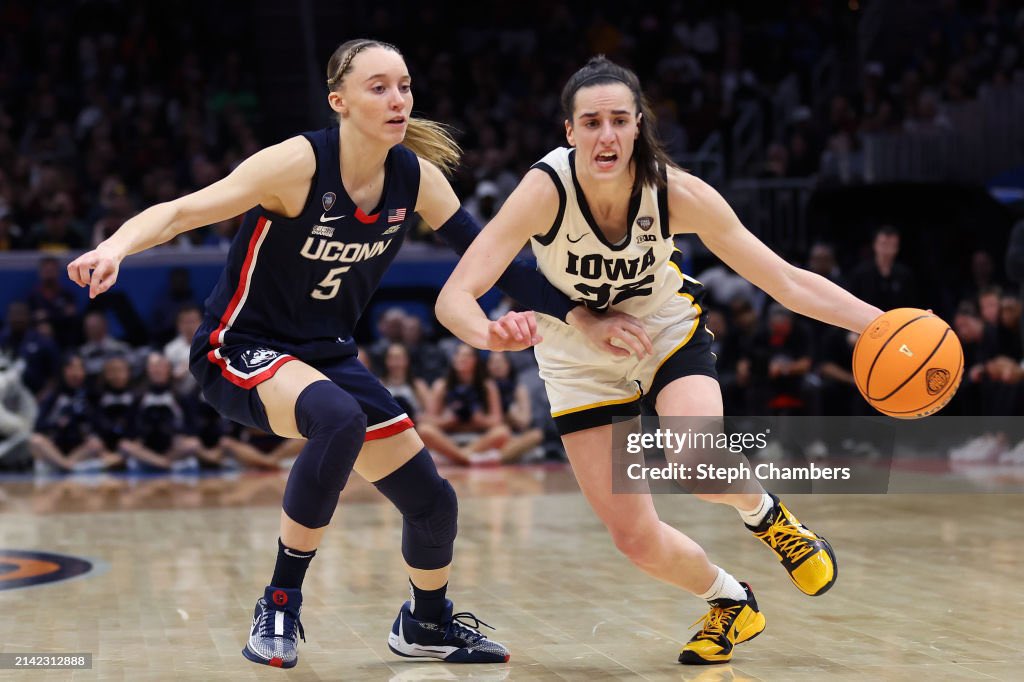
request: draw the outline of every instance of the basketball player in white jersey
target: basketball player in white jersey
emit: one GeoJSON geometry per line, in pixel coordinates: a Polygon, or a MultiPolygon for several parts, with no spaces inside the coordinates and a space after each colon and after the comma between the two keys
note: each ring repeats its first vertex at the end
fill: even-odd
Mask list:
{"type": "MultiPolygon", "coordinates": [[[[646,573],[704,598],[711,604],[702,626],[678,655],[681,663],[704,664],[730,661],[734,646],[761,633],[766,624],[749,587],[709,561],[702,548],[684,534],[659,520],[650,494],[612,494],[612,417],[639,414],[640,400],[649,400],[659,415],[721,417],[723,407],[701,306],[702,286],[681,271],[672,235],[693,232],[730,267],[787,307],[807,316],[860,333],[880,312],[824,278],[789,265],[746,230],[719,194],[702,181],[672,165],[654,137],[654,123],[634,73],[598,56],[572,76],[561,94],[569,147],[554,150],[532,168],[460,262],[437,302],[437,317],[462,340],[481,348],[487,347],[487,319],[475,300],[487,291],[525,242],[531,241],[542,274],[566,294],[582,304],[568,315],[573,327],[543,315],[523,314],[524,324],[535,324],[543,340],[535,351],[562,439],[580,488],[622,552],[646,573]],[[607,336],[603,352],[589,351],[582,329],[599,322],[606,311],[634,316],[607,336]]],[[[750,531],[772,549],[801,592],[820,596],[832,586],[838,574],[835,556],[828,542],[802,525],[778,499],[756,486],[755,493],[699,496],[735,507],[750,531]]]]}

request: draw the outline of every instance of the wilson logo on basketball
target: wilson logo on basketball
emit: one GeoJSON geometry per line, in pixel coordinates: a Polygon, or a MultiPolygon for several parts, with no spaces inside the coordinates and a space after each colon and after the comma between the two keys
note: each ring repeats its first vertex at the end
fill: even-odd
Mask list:
{"type": "Polygon", "coordinates": [[[287,604],[288,600],[288,596],[283,590],[277,590],[272,593],[272,599],[276,606],[283,606],[287,604]]]}
{"type": "Polygon", "coordinates": [[[949,384],[950,378],[950,374],[947,370],[939,368],[933,368],[926,371],[926,380],[927,390],[930,395],[938,395],[949,384]]]}

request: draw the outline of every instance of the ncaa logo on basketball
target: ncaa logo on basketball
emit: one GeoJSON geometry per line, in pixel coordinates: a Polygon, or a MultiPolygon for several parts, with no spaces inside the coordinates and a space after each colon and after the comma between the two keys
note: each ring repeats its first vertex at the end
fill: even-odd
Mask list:
{"type": "Polygon", "coordinates": [[[337,198],[335,192],[328,192],[323,195],[322,200],[322,204],[325,212],[329,212],[335,203],[337,198]]]}
{"type": "Polygon", "coordinates": [[[654,218],[650,216],[641,216],[636,219],[636,223],[642,230],[646,231],[650,230],[654,222],[654,218]]]}
{"type": "Polygon", "coordinates": [[[882,320],[879,324],[874,327],[869,334],[869,337],[873,339],[878,339],[886,333],[890,326],[889,320],[882,320]]]}
{"type": "Polygon", "coordinates": [[[93,563],[82,558],[46,552],[0,549],[0,591],[45,584],[66,580],[84,575],[94,571],[93,563]]]}
{"type": "Polygon", "coordinates": [[[927,390],[930,395],[938,395],[948,384],[950,380],[950,374],[947,370],[939,368],[933,368],[926,371],[926,382],[927,390]]]}

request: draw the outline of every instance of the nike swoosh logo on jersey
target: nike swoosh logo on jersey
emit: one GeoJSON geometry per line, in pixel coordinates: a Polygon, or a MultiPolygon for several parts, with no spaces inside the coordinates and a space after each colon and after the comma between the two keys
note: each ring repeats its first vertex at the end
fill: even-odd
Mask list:
{"type": "Polygon", "coordinates": [[[327,217],[326,213],[323,213],[320,218],[320,222],[326,222],[340,219],[346,217],[345,215],[334,217],[327,217]]]}
{"type": "Polygon", "coordinates": [[[574,239],[569,235],[567,235],[567,238],[570,243],[576,243],[582,240],[586,235],[586,233],[582,233],[578,238],[574,239]]]}

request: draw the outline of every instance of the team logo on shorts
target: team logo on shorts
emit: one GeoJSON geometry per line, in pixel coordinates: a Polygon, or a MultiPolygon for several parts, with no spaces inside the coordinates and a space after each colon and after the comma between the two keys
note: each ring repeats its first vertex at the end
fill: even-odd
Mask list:
{"type": "Polygon", "coordinates": [[[241,355],[241,360],[245,366],[251,370],[258,369],[271,363],[282,354],[274,350],[263,348],[245,350],[241,355]]]}
{"type": "Polygon", "coordinates": [[[65,580],[87,574],[95,569],[90,561],[76,557],[44,552],[0,549],[0,591],[43,584],[65,580]]]}
{"type": "Polygon", "coordinates": [[[948,384],[950,380],[950,374],[947,370],[939,368],[933,368],[926,371],[926,380],[927,390],[930,395],[938,395],[948,384]]]}
{"type": "Polygon", "coordinates": [[[642,230],[646,231],[650,230],[654,222],[654,218],[650,216],[641,216],[636,219],[636,223],[642,230]]]}
{"type": "Polygon", "coordinates": [[[336,202],[337,198],[335,192],[328,192],[323,195],[322,199],[322,203],[325,213],[330,211],[330,210],[336,202]]]}

